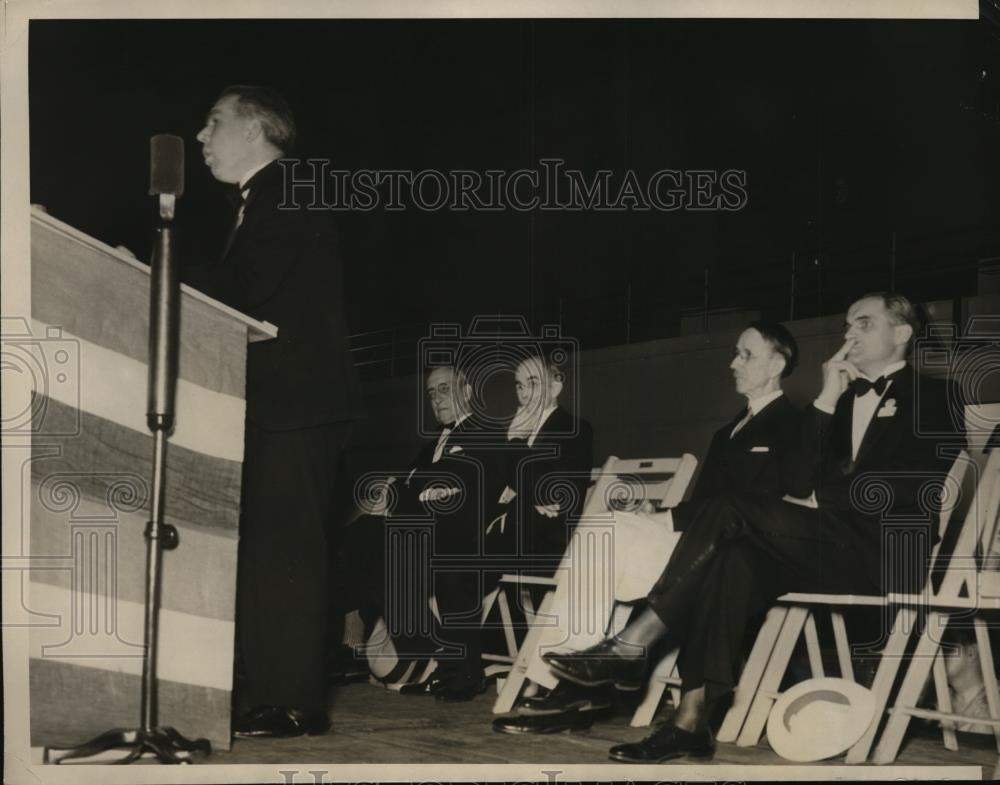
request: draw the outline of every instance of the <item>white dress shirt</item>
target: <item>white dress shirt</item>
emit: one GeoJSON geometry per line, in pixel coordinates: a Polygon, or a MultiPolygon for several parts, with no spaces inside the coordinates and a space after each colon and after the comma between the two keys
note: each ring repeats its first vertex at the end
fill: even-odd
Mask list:
{"type": "Polygon", "coordinates": [[[442,457],[446,444],[448,438],[453,431],[469,415],[465,414],[452,424],[443,428],[439,437],[432,459],[432,463],[437,463],[442,457]]]}
{"type": "Polygon", "coordinates": [[[784,395],[781,389],[748,401],[748,410],[747,415],[736,424],[730,434],[730,438],[733,438],[751,419],[759,414],[767,405],[784,395]]]}
{"type": "MultiPolygon", "coordinates": [[[[852,460],[856,459],[861,443],[875,413],[881,401],[886,398],[892,386],[892,381],[890,378],[881,396],[873,389],[861,396],[855,396],[852,415],[852,460]]],[[[888,376],[904,368],[906,364],[904,360],[887,365],[879,376],[888,376]]],[[[833,410],[818,403],[814,403],[821,410],[831,414],[833,410]]],[[[876,381],[863,373],[859,375],[871,382],[876,381]]]]}

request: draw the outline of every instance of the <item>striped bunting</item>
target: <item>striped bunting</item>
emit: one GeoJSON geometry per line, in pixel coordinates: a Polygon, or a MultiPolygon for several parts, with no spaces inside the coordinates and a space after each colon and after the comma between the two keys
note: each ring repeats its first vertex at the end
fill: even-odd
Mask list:
{"type": "MultiPolygon", "coordinates": [[[[59,456],[40,458],[32,462],[32,481],[42,486],[43,491],[54,483],[63,489],[101,502],[116,493],[147,495],[152,471],[153,436],[67,406],[49,398],[39,408],[33,452],[44,454],[44,446],[59,447],[59,456]],[[77,435],[48,436],[46,432],[77,435]]],[[[188,523],[215,529],[234,531],[238,528],[241,464],[207,456],[170,443],[166,468],[166,520],[177,525],[188,523]]]]}
{"type": "MultiPolygon", "coordinates": [[[[25,603],[34,621],[29,635],[33,745],[80,741],[111,727],[138,724],[143,645],[147,524],[154,441],[146,426],[149,270],[46,215],[32,218],[32,330],[20,348],[25,367],[35,380],[32,411],[32,461],[24,492],[30,497],[29,568],[25,603]]],[[[247,331],[263,338],[268,329],[186,290],[182,295],[176,426],[169,439],[166,466],[165,519],[179,529],[179,547],[164,553],[158,653],[159,722],[228,750],[233,664],[237,541],[244,435],[247,331]]]]}
{"type": "MultiPolygon", "coordinates": [[[[114,727],[129,728],[137,725],[140,713],[141,677],[128,672],[100,671],[60,660],[32,659],[29,664],[29,679],[32,708],[30,720],[32,744],[36,746],[78,744],[114,727]],[[67,696],[74,696],[72,704],[68,705],[67,696]]],[[[230,745],[230,723],[229,719],[230,691],[162,679],[158,680],[158,703],[160,723],[174,728],[190,738],[206,737],[216,749],[228,749],[230,745]]]]}

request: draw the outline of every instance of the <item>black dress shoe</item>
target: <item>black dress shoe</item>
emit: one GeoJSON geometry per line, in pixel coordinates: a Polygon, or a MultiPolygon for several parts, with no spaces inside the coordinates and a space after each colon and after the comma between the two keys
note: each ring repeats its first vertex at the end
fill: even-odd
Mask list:
{"type": "Polygon", "coordinates": [[[670,723],[666,723],[640,742],[614,746],[609,751],[609,757],[613,760],[632,763],[658,763],[681,757],[708,759],[714,754],[714,741],[709,731],[691,732],[683,730],[670,723]]]}
{"type": "Polygon", "coordinates": [[[305,734],[314,735],[326,732],[330,727],[330,722],[325,712],[315,711],[306,711],[289,707],[268,707],[258,707],[248,712],[234,722],[233,731],[234,736],[240,738],[276,738],[300,736],[305,734]]]}
{"type": "Polygon", "coordinates": [[[618,690],[632,691],[640,689],[644,679],[646,667],[646,659],[642,657],[630,658],[623,657],[614,650],[610,641],[603,642],[579,652],[557,653],[551,652],[543,655],[543,659],[557,675],[582,686],[592,687],[613,683],[618,690]]]}
{"type": "Polygon", "coordinates": [[[435,671],[430,677],[423,682],[416,684],[411,684],[403,685],[399,690],[399,694],[404,695],[434,695],[450,681],[451,675],[444,672],[435,671]]]}
{"type": "Polygon", "coordinates": [[[463,702],[470,701],[479,695],[484,693],[487,685],[485,677],[481,676],[477,677],[458,676],[451,679],[434,693],[436,699],[443,702],[463,702]]]}
{"type": "Polygon", "coordinates": [[[560,681],[556,687],[541,694],[524,699],[514,708],[517,714],[525,716],[536,716],[561,714],[572,710],[589,711],[610,708],[612,701],[607,689],[583,688],[569,681],[560,681]]]}
{"type": "Polygon", "coordinates": [[[586,711],[570,710],[557,714],[552,714],[525,716],[509,716],[497,718],[493,723],[493,731],[511,734],[547,734],[585,730],[590,728],[595,718],[594,712],[586,711]]]}

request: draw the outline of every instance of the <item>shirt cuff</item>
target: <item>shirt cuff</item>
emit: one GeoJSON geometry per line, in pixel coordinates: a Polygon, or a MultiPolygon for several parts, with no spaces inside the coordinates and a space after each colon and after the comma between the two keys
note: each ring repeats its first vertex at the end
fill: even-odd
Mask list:
{"type": "Polygon", "coordinates": [[[833,415],[835,411],[833,407],[822,404],[818,401],[814,401],[814,406],[821,411],[829,415],[833,415]]]}

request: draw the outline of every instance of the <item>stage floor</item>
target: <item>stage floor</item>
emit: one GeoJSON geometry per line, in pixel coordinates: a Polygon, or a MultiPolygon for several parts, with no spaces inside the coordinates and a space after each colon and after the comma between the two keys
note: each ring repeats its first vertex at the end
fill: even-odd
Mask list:
{"type": "MultiPolygon", "coordinates": [[[[321,736],[273,740],[236,740],[229,752],[217,752],[204,761],[210,764],[292,763],[341,764],[556,764],[607,764],[621,769],[620,778],[629,777],[633,767],[608,761],[607,749],[614,744],[643,738],[649,728],[629,728],[627,713],[594,724],[590,731],[547,735],[516,736],[493,732],[491,707],[497,693],[493,687],[470,703],[443,704],[429,697],[402,696],[378,686],[362,683],[335,687],[331,695],[332,731],[321,736]]],[[[910,734],[896,764],[909,767],[982,766],[984,778],[989,778],[998,759],[992,736],[959,733],[959,752],[949,752],[942,746],[940,734],[925,728],[910,734]]],[[[744,748],[731,744],[718,744],[712,765],[761,766],[790,766],[762,740],[756,747],[744,748]]],[[[661,711],[661,720],[670,714],[670,706],[661,711]]],[[[842,765],[842,760],[832,760],[829,765],[842,765]]],[[[878,766],[885,775],[891,772],[878,766]]]]}

